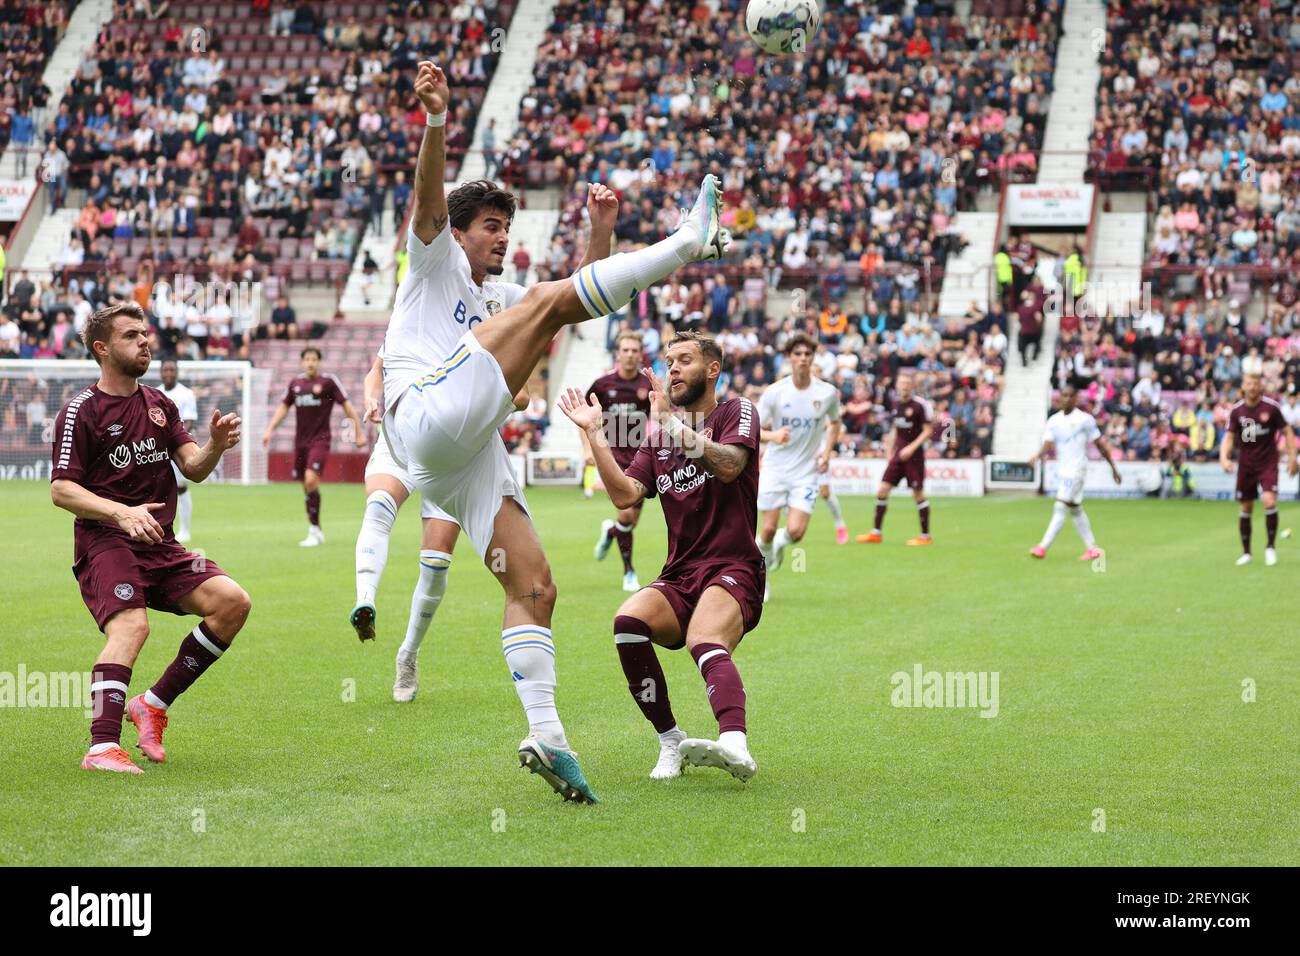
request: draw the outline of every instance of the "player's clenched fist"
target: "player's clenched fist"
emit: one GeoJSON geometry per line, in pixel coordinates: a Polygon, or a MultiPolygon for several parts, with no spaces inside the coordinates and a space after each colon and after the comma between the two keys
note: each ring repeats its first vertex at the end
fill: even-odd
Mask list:
{"type": "Polygon", "coordinates": [[[240,440],[242,420],[234,413],[222,415],[219,409],[214,409],[210,422],[210,438],[214,445],[223,452],[236,446],[240,440]]]}
{"type": "Polygon", "coordinates": [[[449,84],[443,71],[431,61],[421,61],[418,66],[418,71],[415,87],[416,95],[427,112],[432,114],[443,113],[447,108],[450,96],[449,84]]]}
{"type": "Polygon", "coordinates": [[[592,182],[589,186],[587,210],[593,232],[612,232],[617,220],[619,204],[616,194],[604,184],[592,182]]]}
{"type": "Polygon", "coordinates": [[[132,540],[160,543],[164,540],[164,532],[162,527],[153,516],[152,512],[164,507],[163,503],[151,503],[123,509],[114,517],[122,531],[126,531],[132,540]]]}

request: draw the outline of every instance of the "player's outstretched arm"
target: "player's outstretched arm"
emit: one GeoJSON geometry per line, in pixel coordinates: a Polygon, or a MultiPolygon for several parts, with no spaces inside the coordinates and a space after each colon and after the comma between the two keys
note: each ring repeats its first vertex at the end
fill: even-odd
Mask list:
{"type": "Polygon", "coordinates": [[[70,479],[57,479],[51,483],[51,498],[56,506],[87,520],[113,521],[134,540],[160,543],[165,537],[163,529],[151,513],[164,507],[164,503],[150,503],[133,507],[109,500],[97,495],[70,479]]]}
{"type": "MultiPolygon", "coordinates": [[[[448,211],[445,193],[446,125],[426,126],[417,161],[413,194],[414,207],[412,215],[411,228],[417,238],[426,245],[447,227],[448,211]]],[[[431,119],[441,116],[443,125],[449,102],[449,84],[442,70],[430,61],[420,61],[414,91],[431,119]]]]}
{"type": "Polygon", "coordinates": [[[608,257],[611,253],[613,236],[618,213],[618,200],[616,194],[602,183],[590,183],[586,207],[590,224],[590,235],[585,255],[578,269],[608,257]]]}
{"type": "Polygon", "coordinates": [[[200,448],[195,442],[188,442],[176,449],[175,455],[178,468],[187,480],[201,483],[215,468],[224,453],[237,445],[241,437],[241,419],[233,413],[222,416],[220,409],[214,409],[209,425],[210,433],[208,442],[200,448]]]}
{"type": "Polygon", "coordinates": [[[585,436],[601,478],[612,504],[619,509],[633,507],[643,501],[648,490],[641,483],[625,474],[614,459],[603,428],[603,410],[597,401],[584,395],[576,389],[570,388],[561,394],[558,401],[561,411],[578,426],[585,436]]]}

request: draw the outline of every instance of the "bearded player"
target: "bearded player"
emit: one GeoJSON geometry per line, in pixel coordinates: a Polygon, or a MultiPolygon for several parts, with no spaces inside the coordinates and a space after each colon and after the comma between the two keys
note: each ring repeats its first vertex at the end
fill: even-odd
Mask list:
{"type": "MultiPolygon", "coordinates": [[[[510,675],[527,716],[530,731],[518,747],[519,764],[540,775],[567,800],[596,802],[568,742],[556,706],[555,640],[550,629],[557,591],[498,428],[515,409],[515,400],[561,328],[617,312],[635,295],[687,263],[721,258],[731,238],[721,227],[721,196],[716,178],[706,175],[695,205],[672,236],[645,248],[586,263],[568,280],[537,283],[518,302],[494,316],[480,313],[468,255],[449,230],[463,231],[471,223],[451,218],[444,190],[445,126],[450,90],[443,71],[429,61],[420,63],[414,90],[428,114],[419,154],[408,243],[409,272],[400,290],[384,343],[384,436],[397,463],[406,469],[418,489],[450,514],[501,583],[505,599],[501,644],[510,675]],[[440,349],[448,330],[463,332],[450,352],[440,349]]],[[[496,241],[505,221],[497,221],[482,238],[493,246],[496,268],[502,264],[507,246],[496,241]]],[[[618,216],[616,199],[594,209],[612,225],[618,216]]]]}
{"type": "MultiPolygon", "coordinates": [[[[588,401],[595,400],[603,409],[607,440],[619,467],[625,469],[630,465],[645,437],[650,407],[650,381],[642,371],[643,345],[641,334],[634,332],[622,332],[616,340],[616,368],[593,382],[586,394],[588,401]]],[[[635,506],[618,510],[614,519],[604,519],[593,554],[598,562],[605,559],[613,541],[618,542],[624,572],[623,590],[634,593],[641,588],[632,561],[633,531],[641,515],[642,505],[639,501],[635,506]]],[[[594,456],[585,432],[581,430],[586,466],[594,466],[594,456]]]]}
{"type": "Polygon", "coordinates": [[[562,411],[586,433],[600,476],[615,508],[627,508],[658,494],[668,528],[668,557],[659,578],[624,602],[613,622],[614,638],[629,688],[640,709],[659,735],[660,754],[651,779],[667,779],[681,775],[683,762],[724,769],[743,782],[758,771],[747,745],[745,690],[732,656],[744,635],[760,622],[765,573],[764,561],[754,540],[759,476],[759,420],[750,400],[738,397],[718,404],[715,391],[723,357],[715,341],[691,331],[676,333],[665,353],[668,393],[652,373],[651,420],[658,426],[625,470],[619,467],[603,431],[600,405],[572,389],[559,400],[562,411]],[[675,720],[655,643],[670,650],[687,647],[701,672],[719,729],[718,740],[688,739],[675,720]]]}
{"type": "Polygon", "coordinates": [[[785,348],[791,364],[791,374],[767,387],[758,403],[761,437],[767,443],[763,456],[757,504],[760,513],[758,545],[770,572],[781,566],[787,546],[803,539],[818,497],[818,474],[826,472],[841,429],[839,394],[835,386],[811,374],[816,342],[801,332],[788,338],[785,348]],[[777,529],[782,508],[789,510],[785,528],[777,529]]]}
{"type": "Polygon", "coordinates": [[[302,375],[291,380],[262,437],[263,448],[269,448],[272,434],[287,415],[290,407],[296,410],[293,477],[302,481],[309,526],[307,537],[298,544],[302,547],[317,547],[326,541],[320,522],[321,508],[320,484],[331,447],[331,414],[335,404],[341,405],[345,416],[353,423],[356,448],[363,449],[367,446],[366,435],[361,422],[342,385],[334,375],[320,372],[321,351],[309,345],[300,354],[302,375]]]}
{"type": "Polygon", "coordinates": [[[873,529],[867,534],[857,536],[859,543],[879,543],[883,540],[882,529],[890,495],[895,485],[906,479],[916,505],[921,533],[906,542],[908,546],[927,546],[931,544],[929,504],[924,492],[925,464],[924,453],[926,443],[934,432],[934,426],[928,403],[914,396],[912,375],[904,373],[897,381],[897,398],[892,411],[892,426],[886,439],[886,455],[889,461],[877,491],[873,529]]]}
{"type": "MultiPolygon", "coordinates": [[[[177,407],[185,430],[192,433],[197,423],[197,400],[193,390],[179,382],[177,361],[170,359],[162,362],[160,370],[161,390],[177,407]]],[[[174,461],[172,465],[177,481],[178,501],[175,537],[178,543],[189,543],[192,512],[192,499],[187,482],[174,461]]]]}
{"type": "Polygon", "coordinates": [[[82,768],[142,774],[120,743],[123,715],[138,727],[140,749],[153,762],[165,761],[162,739],[173,703],[227,650],[252,608],[248,594],[209,559],[183,549],[172,534],[178,496],[173,461],[188,481],[202,482],[240,438],[240,418],[213,411],[208,442],[200,448],[185,428],[176,405],[158,390],[138,383],[150,366],[149,328],[142,308],[132,301],[96,311],[83,328],[83,340],[102,370],[96,384],[78,393],[61,410],[55,422],[51,492],[54,504],[76,515],[73,572],[90,613],[106,639],[92,671],[91,743],[82,768]],[[183,639],[176,658],[145,693],[127,700],[133,665],[150,632],[146,607],[202,618],[183,639]]]}
{"type": "Polygon", "coordinates": [[[1220,451],[1220,463],[1226,473],[1233,470],[1232,454],[1235,445],[1238,449],[1239,465],[1234,495],[1240,503],[1239,530],[1243,552],[1236,562],[1239,567],[1252,562],[1251,547],[1253,506],[1257,498],[1263,501],[1267,539],[1264,564],[1271,567],[1277,563],[1275,545],[1278,526],[1277,499],[1279,455],[1277,436],[1284,436],[1289,456],[1288,475],[1296,476],[1298,468],[1295,432],[1285,420],[1282,406],[1264,394],[1262,376],[1254,373],[1242,376],[1243,399],[1232,407],[1220,451]]]}

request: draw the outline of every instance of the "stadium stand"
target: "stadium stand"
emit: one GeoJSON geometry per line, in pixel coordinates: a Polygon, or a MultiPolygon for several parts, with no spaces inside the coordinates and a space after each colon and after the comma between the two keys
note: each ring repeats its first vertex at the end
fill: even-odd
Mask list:
{"type": "Polygon", "coordinates": [[[1293,10],[1274,12],[1268,5],[1215,3],[1177,6],[1146,1],[1109,7],[1091,155],[1092,177],[1112,187],[1145,189],[1153,225],[1143,278],[1154,294],[1135,314],[1091,320],[1063,316],[1054,384],[1070,381],[1082,389],[1112,441],[1129,459],[1168,458],[1172,448],[1200,461],[1218,449],[1244,364],[1264,372],[1266,392],[1294,396],[1300,387],[1300,314],[1295,276],[1300,253],[1300,119],[1293,104],[1300,87],[1294,72],[1300,50],[1300,19],[1293,10]]]}

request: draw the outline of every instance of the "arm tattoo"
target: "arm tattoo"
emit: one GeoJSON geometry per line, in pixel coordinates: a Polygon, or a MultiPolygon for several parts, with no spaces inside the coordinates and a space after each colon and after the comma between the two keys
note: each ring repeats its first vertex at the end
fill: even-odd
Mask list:
{"type": "Polygon", "coordinates": [[[448,217],[446,214],[438,214],[433,217],[432,223],[435,234],[440,234],[444,229],[447,223],[448,217]]]}
{"type": "Polygon", "coordinates": [[[733,481],[744,470],[749,458],[749,450],[743,446],[722,444],[706,439],[701,439],[701,456],[708,470],[725,482],[733,481]]]}
{"type": "Polygon", "coordinates": [[[647,488],[639,480],[629,477],[628,479],[631,483],[636,494],[642,499],[646,497],[648,492],[647,488]]]}

